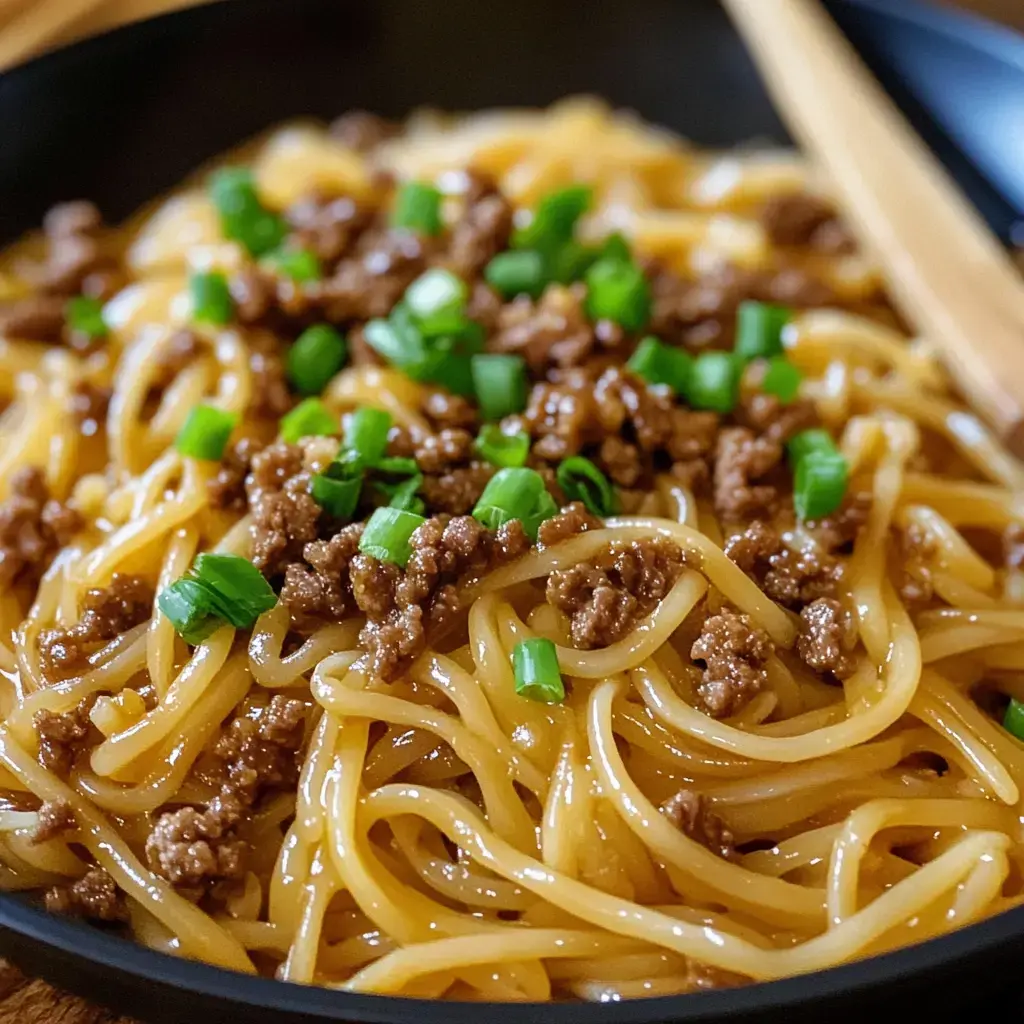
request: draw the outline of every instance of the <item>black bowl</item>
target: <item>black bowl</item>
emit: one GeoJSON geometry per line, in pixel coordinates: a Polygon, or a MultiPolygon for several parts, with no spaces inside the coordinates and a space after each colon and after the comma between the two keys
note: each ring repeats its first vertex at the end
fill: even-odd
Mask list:
{"type": "MultiPolygon", "coordinates": [[[[712,146],[749,140],[786,140],[742,46],[714,0],[514,0],[497,3],[469,0],[349,2],[345,0],[235,0],[137,25],[47,57],[0,77],[0,241],[37,224],[45,208],[57,200],[89,195],[114,219],[170,187],[208,157],[279,120],[301,114],[330,116],[357,106],[396,116],[424,103],[451,109],[547,103],[566,94],[593,91],[712,146]]],[[[46,915],[18,897],[0,896],[0,953],[49,980],[155,1024],[242,1020],[250,1024],[339,1020],[386,1024],[474,1024],[482,1018],[500,1024],[542,1019],[553,1024],[833,1020],[873,1013],[887,1021],[908,1012],[945,1019],[967,1000],[1023,980],[1013,972],[1024,950],[1024,908],[929,943],[818,974],[731,991],[603,1005],[524,1006],[433,1003],[354,995],[254,979],[155,953],[100,930],[46,915]]],[[[1024,64],[1024,44],[968,18],[894,3],[834,1],[836,16],[901,94],[900,98],[995,225],[1004,230],[1016,214],[988,181],[1001,182],[984,158],[972,167],[912,99],[915,88],[948,70],[950,53],[972,83],[985,73],[1000,81],[1024,64]],[[900,73],[898,59],[917,56],[914,74],[900,73]]],[[[994,1012],[1017,1018],[1010,1006],[994,1012]]]]}

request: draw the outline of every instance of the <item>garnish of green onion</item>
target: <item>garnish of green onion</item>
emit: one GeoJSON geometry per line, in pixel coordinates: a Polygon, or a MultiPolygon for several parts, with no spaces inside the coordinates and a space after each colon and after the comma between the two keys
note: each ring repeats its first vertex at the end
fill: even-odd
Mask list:
{"type": "Polygon", "coordinates": [[[618,260],[622,262],[632,262],[632,257],[628,242],[620,232],[614,232],[605,239],[600,248],[600,259],[618,260]]]}
{"type": "Polygon", "coordinates": [[[433,237],[442,231],[441,207],[442,199],[440,191],[428,183],[416,181],[411,181],[402,185],[397,192],[391,220],[393,226],[433,237]]]}
{"type": "Polygon", "coordinates": [[[189,288],[192,305],[192,317],[195,322],[217,325],[224,325],[230,322],[234,314],[234,304],[225,275],[216,271],[194,274],[190,277],[189,288]]]}
{"type": "Polygon", "coordinates": [[[522,357],[509,354],[479,354],[472,357],[471,366],[474,389],[482,417],[486,420],[493,421],[523,410],[526,406],[528,385],[525,363],[522,357]]]}
{"type": "Polygon", "coordinates": [[[1019,701],[1015,698],[1011,698],[1003,717],[1003,725],[1006,730],[1018,739],[1024,740],[1024,702],[1019,701]]]}
{"type": "Polygon", "coordinates": [[[507,300],[522,293],[536,299],[542,294],[547,282],[547,276],[544,259],[540,253],[532,250],[513,250],[497,254],[487,265],[484,272],[485,280],[507,300]]]}
{"type": "Polygon", "coordinates": [[[269,254],[264,261],[270,268],[298,283],[307,283],[321,280],[323,275],[322,266],[317,256],[310,250],[299,248],[280,248],[269,254]]]}
{"type": "Polygon", "coordinates": [[[481,428],[475,443],[476,450],[484,460],[492,464],[504,468],[516,468],[524,466],[528,456],[530,447],[530,436],[522,431],[510,434],[503,432],[497,424],[486,424],[481,428]]]}
{"type": "Polygon", "coordinates": [[[572,239],[578,219],[590,208],[592,201],[592,190],[586,186],[571,186],[548,194],[541,199],[529,223],[513,232],[512,246],[517,249],[533,249],[545,254],[552,254],[572,239]]]}
{"type": "Polygon", "coordinates": [[[182,455],[203,460],[214,461],[221,459],[228,440],[238,421],[238,415],[207,404],[200,404],[192,407],[176,438],[175,447],[182,455]]]}
{"type": "Polygon", "coordinates": [[[734,352],[744,360],[776,356],[783,354],[782,332],[792,318],[792,311],[786,307],[753,301],[745,301],[738,307],[736,334],[734,352]]]}
{"type": "Polygon", "coordinates": [[[732,411],[737,403],[740,367],[732,353],[713,351],[703,353],[694,361],[686,394],[689,404],[696,409],[709,410],[724,414],[732,411]]]}
{"type": "Polygon", "coordinates": [[[257,193],[252,173],[246,168],[233,167],[224,169],[214,174],[210,184],[210,196],[220,218],[222,231],[226,237],[242,244],[252,256],[261,257],[279,247],[287,234],[287,227],[283,219],[264,207],[257,193]]]}
{"type": "Polygon", "coordinates": [[[69,328],[73,331],[84,335],[90,339],[97,340],[106,337],[109,333],[109,328],[103,316],[103,305],[101,301],[95,298],[83,295],[72,298],[67,303],[65,309],[65,318],[69,328]]]}
{"type": "Polygon", "coordinates": [[[631,331],[641,330],[649,320],[651,303],[650,287],[640,267],[631,262],[624,262],[617,258],[607,258],[597,261],[586,273],[587,292],[586,311],[591,320],[610,320],[631,331]]]}
{"type": "Polygon", "coordinates": [[[329,436],[339,433],[339,420],[329,412],[322,402],[315,398],[309,398],[301,402],[281,419],[279,426],[280,434],[283,440],[289,443],[297,443],[302,437],[317,436],[329,436]]]}
{"type": "Polygon", "coordinates": [[[687,352],[664,343],[650,335],[642,340],[627,363],[627,368],[651,384],[669,386],[675,394],[687,394],[692,374],[694,359],[687,352]]]}
{"type": "Polygon", "coordinates": [[[365,466],[375,465],[384,455],[388,442],[388,434],[392,424],[392,416],[385,411],[373,408],[364,407],[352,414],[347,423],[344,435],[344,446],[365,466]]]}
{"type": "Polygon", "coordinates": [[[543,478],[534,469],[524,468],[503,468],[491,478],[472,512],[473,517],[490,529],[495,530],[507,522],[517,519],[522,522],[524,530],[535,541],[540,524],[558,513],[557,506],[545,486],[543,478]]]}
{"type": "Polygon", "coordinates": [[[442,268],[431,268],[410,284],[404,295],[405,304],[422,334],[429,338],[459,331],[465,320],[465,309],[469,293],[467,284],[456,275],[442,268]]]}
{"type": "Polygon", "coordinates": [[[286,368],[289,381],[295,391],[304,396],[320,394],[328,383],[344,364],[346,353],[346,342],[334,327],[321,323],[305,330],[288,350],[286,368]]]}
{"type": "Polygon", "coordinates": [[[582,501],[590,513],[604,518],[615,514],[619,509],[618,497],[611,483],[592,461],[582,456],[571,456],[563,461],[559,466],[556,473],[557,482],[571,501],[582,501]]]}
{"type": "Polygon", "coordinates": [[[422,515],[425,509],[425,504],[418,494],[419,489],[423,482],[424,476],[420,473],[416,473],[401,483],[390,485],[378,484],[389,496],[389,507],[404,510],[422,515]]]}
{"type": "Polygon", "coordinates": [[[316,503],[332,516],[338,519],[351,519],[357,506],[362,486],[362,475],[358,473],[346,476],[339,472],[337,476],[331,475],[337,464],[330,465],[324,473],[313,476],[310,485],[310,493],[316,503]]]}
{"type": "Polygon", "coordinates": [[[565,698],[565,690],[557,658],[557,648],[551,640],[538,637],[521,641],[514,647],[512,657],[516,693],[531,700],[550,704],[562,702],[565,698]]]}
{"type": "Polygon", "coordinates": [[[766,394],[774,395],[784,404],[788,404],[796,399],[802,378],[801,371],[782,356],[776,356],[769,360],[761,384],[761,390],[766,394]]]}
{"type": "Polygon", "coordinates": [[[825,430],[811,429],[797,434],[787,445],[790,461],[794,468],[794,507],[801,520],[816,519],[829,515],[840,506],[847,490],[849,468],[846,460],[825,430]]]}
{"type": "Polygon", "coordinates": [[[224,623],[243,629],[251,628],[260,614],[276,606],[277,597],[262,575],[247,559],[236,555],[222,554],[203,554],[198,557],[188,573],[163,590],[158,598],[158,606],[184,640],[191,645],[199,644],[224,623]]]}
{"type": "Polygon", "coordinates": [[[423,516],[400,508],[382,507],[375,510],[366,524],[359,542],[359,551],[382,561],[394,564],[404,568],[412,554],[410,539],[414,531],[426,521],[423,516]]]}

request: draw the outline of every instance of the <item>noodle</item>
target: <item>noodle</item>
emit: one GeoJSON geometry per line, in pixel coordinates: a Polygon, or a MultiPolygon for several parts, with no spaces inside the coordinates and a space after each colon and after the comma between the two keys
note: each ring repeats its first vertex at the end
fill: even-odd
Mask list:
{"type": "MultiPolygon", "coordinates": [[[[872,265],[849,246],[821,184],[792,153],[707,155],[592,100],[569,100],[547,111],[413,116],[400,133],[384,132],[365,153],[311,123],[283,128],[241,154],[252,171],[242,205],[288,241],[262,258],[201,182],[109,233],[77,206],[63,228],[97,256],[61,299],[101,297],[102,333],[83,343],[72,320],[45,341],[0,319],[0,685],[0,889],[41,895],[49,909],[105,919],[154,950],[301,984],[413,997],[508,1001],[599,1000],[686,993],[815,971],[920,941],[1020,904],[1024,767],[1024,470],[956,399],[926,339],[905,339],[872,265]],[[726,406],[699,398],[700,352],[730,347],[746,316],[739,301],[765,302],[792,301],[770,349],[735,372],[726,406]],[[812,515],[791,439],[809,428],[827,431],[843,489],[812,515]],[[565,508],[540,514],[495,504],[469,517],[503,458],[565,508]],[[427,269],[456,276],[460,318],[434,333],[408,288],[427,269]],[[643,328],[600,310],[599,266],[607,274],[640,273],[643,328]],[[402,225],[390,180],[436,183],[438,228],[402,225]],[[575,236],[553,242],[547,217],[581,182],[591,190],[575,236]],[[391,501],[391,525],[424,514],[404,554],[360,524],[391,501]],[[201,316],[195,274],[222,274],[229,316],[201,316]],[[497,434],[479,430],[479,409],[457,393],[462,366],[478,399],[509,406],[497,434]],[[524,377],[487,398],[475,344],[524,377]],[[545,279],[505,291],[497,265],[508,246],[545,279]],[[200,406],[231,435],[220,444],[185,442],[200,406]],[[286,446],[287,418],[310,413],[330,422],[286,446]],[[650,332],[674,350],[647,371],[636,344],[650,332]],[[401,348],[409,339],[443,354],[441,377],[401,348]],[[299,338],[310,324],[333,326],[305,365],[299,338]],[[309,281],[279,269],[297,250],[316,265],[309,281]],[[772,370],[796,375],[798,395],[771,389],[772,370]],[[197,595],[187,617],[166,595],[197,595]]],[[[50,218],[47,232],[0,257],[0,295],[52,299],[27,260],[63,243],[50,218]]]]}

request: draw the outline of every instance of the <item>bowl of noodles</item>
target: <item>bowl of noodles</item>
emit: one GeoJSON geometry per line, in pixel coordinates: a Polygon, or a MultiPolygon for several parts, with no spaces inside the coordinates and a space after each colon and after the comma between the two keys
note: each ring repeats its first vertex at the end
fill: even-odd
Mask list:
{"type": "MultiPolygon", "coordinates": [[[[820,178],[785,141],[738,42],[715,5],[529,4],[482,13],[477,5],[221,4],[128,29],[19,68],[0,83],[0,119],[13,128],[0,160],[7,248],[0,260],[0,669],[0,950],[34,971],[149,1020],[354,1021],[631,1021],[785,1019],[871,1009],[913,993],[916,1009],[961,998],[982,974],[994,986],[1023,943],[1020,790],[1024,777],[1024,471],[965,407],[928,346],[900,316],[820,178]]],[[[958,20],[924,14],[928,30],[970,35],[958,20]]]]}

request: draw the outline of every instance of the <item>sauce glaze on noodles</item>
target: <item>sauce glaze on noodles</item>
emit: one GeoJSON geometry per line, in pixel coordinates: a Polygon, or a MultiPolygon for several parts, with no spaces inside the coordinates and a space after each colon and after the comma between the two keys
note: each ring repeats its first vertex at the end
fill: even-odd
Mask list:
{"type": "MultiPolygon", "coordinates": [[[[124,229],[131,282],[105,308],[113,333],[100,351],[85,355],[10,338],[0,341],[0,501],[20,467],[43,466],[50,493],[77,506],[91,525],[57,556],[39,584],[0,596],[2,687],[0,885],[41,891],[102,866],[129,899],[131,933],[146,945],[238,970],[356,991],[490,1000],[613,999],[660,995],[813,971],[941,934],[1021,902],[1023,747],[991,713],[1010,695],[1024,699],[1024,578],[986,560],[994,538],[1021,521],[1021,469],[954,400],[924,340],[907,341],[889,319],[821,308],[798,314],[786,344],[824,423],[834,431],[871,508],[842,577],[862,645],[856,672],[830,687],[790,655],[798,625],[723,554],[724,530],[711,507],[677,482],[662,480],[636,512],[507,565],[474,586],[462,634],[422,655],[396,683],[370,676],[354,621],[326,625],[295,646],[282,607],[264,614],[248,638],[225,627],[190,652],[160,613],[109,643],[75,677],[51,685],[39,660],[40,631],[77,620],[81,596],[126,571],[164,585],[184,573],[198,549],[249,553],[248,520],[210,510],[206,485],[215,468],[177,455],[172,442],[191,405],[203,397],[244,416],[254,389],[245,328],[202,329],[215,344],[181,368],[151,409],[158,352],[186,317],[188,271],[241,268],[242,250],[224,240],[204,190],[188,188],[124,229]],[[244,882],[220,899],[195,903],[150,869],[142,850],[159,812],[208,798],[189,770],[235,711],[253,715],[278,691],[308,700],[307,736],[298,787],[262,803],[243,828],[255,854],[244,882]],[[601,650],[575,650],[566,618],[545,603],[543,582],[555,568],[584,562],[612,544],[660,536],[680,545],[687,565],[670,593],[626,639],[601,650]],[[693,704],[692,626],[727,601],[769,634],[777,648],[766,691],[734,719],[713,719],[693,704]],[[39,763],[34,715],[69,712],[87,695],[140,689],[146,701],[106,704],[105,735],[65,779],[39,763]],[[516,641],[534,634],[555,640],[568,686],[565,704],[547,707],[515,696],[509,654],[516,641]],[[681,788],[696,792],[734,835],[740,852],[727,860],[678,827],[658,806],[681,788]],[[936,598],[926,611],[905,607],[897,590],[907,555],[897,538],[911,524],[919,533],[936,598]],[[83,376],[113,388],[105,429],[83,436],[68,399],[83,376]],[[33,844],[38,800],[69,803],[77,827],[33,844]],[[931,444],[952,453],[943,472],[921,453],[931,444]]],[[[817,189],[804,163],[786,152],[710,156],[586,100],[539,112],[487,114],[451,121],[420,114],[376,156],[395,176],[447,180],[469,165],[491,173],[517,207],[528,208],[555,186],[591,182],[598,200],[583,229],[596,238],[621,229],[640,252],[691,276],[725,262],[755,270],[779,259],[752,211],[777,194],[817,189]]],[[[272,134],[251,156],[262,196],[279,210],[317,188],[362,197],[375,188],[369,163],[316,127],[296,126],[272,134]]],[[[422,427],[422,388],[391,373],[348,367],[329,385],[324,400],[339,415],[366,403],[387,409],[399,425],[422,427]]],[[[848,302],[869,304],[879,280],[861,254],[799,257],[848,302]]],[[[25,290],[18,268],[32,241],[12,251],[0,277],[4,298],[25,290]]]]}

